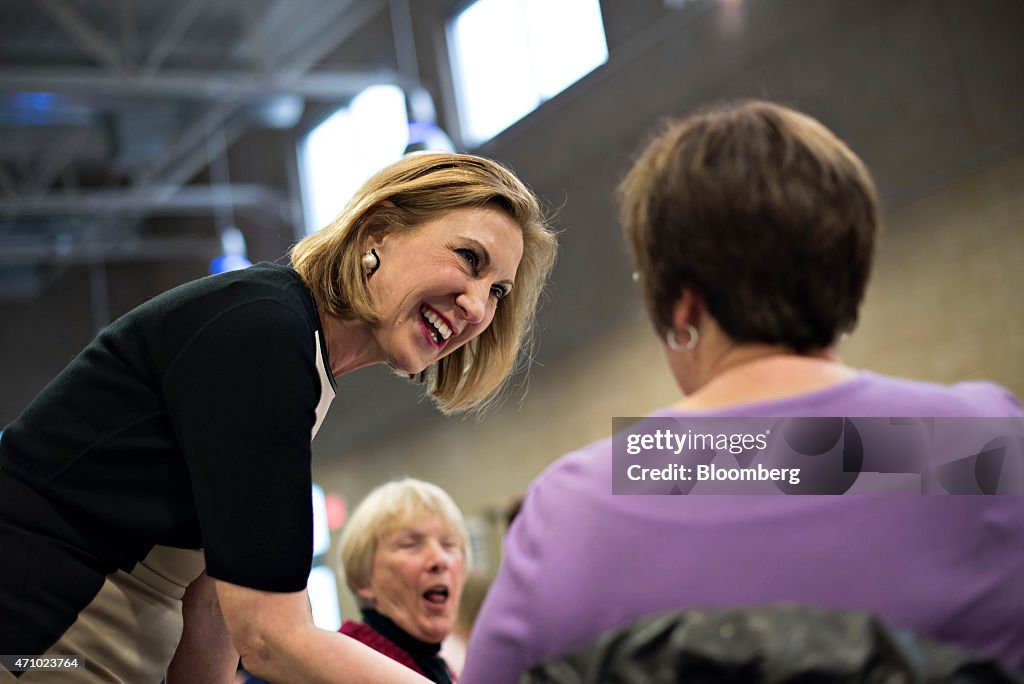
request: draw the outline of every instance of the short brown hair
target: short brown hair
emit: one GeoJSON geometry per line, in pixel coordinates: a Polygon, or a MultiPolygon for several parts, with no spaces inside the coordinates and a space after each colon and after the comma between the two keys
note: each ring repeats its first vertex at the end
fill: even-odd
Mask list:
{"type": "Polygon", "coordinates": [[[536,196],[510,171],[494,161],[468,154],[416,153],[408,155],[370,178],[357,192],[341,214],[326,227],[297,243],[290,252],[293,266],[312,291],[320,310],[339,316],[373,322],[377,320],[360,263],[363,241],[373,228],[384,225],[391,229],[411,229],[456,209],[466,207],[494,206],[508,214],[523,230],[523,253],[512,291],[501,302],[489,327],[476,339],[441,359],[420,377],[428,383],[428,392],[444,413],[485,407],[499,394],[521,358],[529,358],[538,301],[554,263],[557,247],[555,235],[547,224],[536,196]]]}
{"type": "Polygon", "coordinates": [[[818,120],[777,104],[751,100],[670,123],[647,145],[620,186],[621,222],[636,263],[649,313],[660,335],[671,327],[673,308],[685,286],[697,293],[722,330],[735,341],[783,344],[801,353],[830,346],[841,333],[853,329],[867,283],[881,221],[876,189],[864,163],[818,120]]]}

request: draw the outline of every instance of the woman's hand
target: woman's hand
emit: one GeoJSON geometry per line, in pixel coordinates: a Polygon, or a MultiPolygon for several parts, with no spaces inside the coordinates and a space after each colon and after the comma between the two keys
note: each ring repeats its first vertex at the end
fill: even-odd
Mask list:
{"type": "Polygon", "coordinates": [[[182,600],[183,632],[174,656],[168,668],[166,679],[166,684],[176,684],[194,682],[231,683],[239,661],[239,655],[232,643],[222,616],[213,580],[204,573],[189,585],[182,600]]]}

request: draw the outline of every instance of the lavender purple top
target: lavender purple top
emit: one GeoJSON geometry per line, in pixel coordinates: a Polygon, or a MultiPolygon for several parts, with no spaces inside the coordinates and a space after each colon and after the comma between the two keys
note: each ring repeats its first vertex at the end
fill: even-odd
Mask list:
{"type": "MultiPolygon", "coordinates": [[[[792,602],[843,610],[869,611],[899,627],[1002,660],[1013,667],[1024,668],[1024,497],[916,496],[612,496],[611,438],[561,457],[532,484],[505,544],[505,559],[475,624],[462,680],[465,684],[514,682],[533,664],[577,648],[606,630],[634,618],[675,608],[792,602]]],[[[1005,388],[982,382],[943,386],[861,372],[851,381],[820,391],[773,402],[744,405],[714,412],[724,416],[822,416],[873,417],[1021,416],[1021,405],[1005,388]]],[[[677,410],[663,409],[653,416],[683,416],[677,410]]]]}

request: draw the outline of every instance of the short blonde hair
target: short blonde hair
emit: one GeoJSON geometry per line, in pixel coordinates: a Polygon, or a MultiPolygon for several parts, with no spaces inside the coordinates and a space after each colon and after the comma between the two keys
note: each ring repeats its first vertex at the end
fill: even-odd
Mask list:
{"type": "Polygon", "coordinates": [[[435,484],[412,478],[389,482],[374,489],[357,507],[345,525],[340,540],[340,561],[347,585],[361,605],[366,605],[357,592],[370,584],[375,553],[379,542],[394,531],[430,516],[437,516],[458,536],[467,574],[471,566],[468,531],[462,513],[446,491],[435,484]]]}
{"type": "Polygon", "coordinates": [[[458,208],[492,206],[508,214],[523,231],[523,253],[512,291],[499,303],[492,323],[480,336],[433,364],[419,378],[428,383],[428,392],[443,413],[485,408],[499,396],[521,358],[529,359],[538,301],[554,263],[557,249],[556,235],[547,224],[537,198],[512,172],[493,161],[473,155],[441,153],[413,153],[372,176],[357,192],[341,214],[325,228],[301,240],[289,252],[293,266],[308,286],[322,312],[376,323],[377,319],[359,260],[367,237],[374,229],[412,229],[458,208]]]}

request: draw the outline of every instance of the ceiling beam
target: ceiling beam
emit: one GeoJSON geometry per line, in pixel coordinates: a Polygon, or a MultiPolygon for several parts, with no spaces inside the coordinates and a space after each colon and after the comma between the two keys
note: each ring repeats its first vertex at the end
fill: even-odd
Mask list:
{"type": "Polygon", "coordinates": [[[12,264],[22,266],[41,263],[66,265],[142,261],[166,261],[176,259],[210,259],[223,253],[223,247],[217,237],[201,238],[179,237],[165,238],[133,236],[114,240],[92,240],[74,241],[70,243],[53,240],[43,241],[8,241],[0,252],[0,265],[12,264]]]}
{"type": "Polygon", "coordinates": [[[0,199],[0,213],[12,211],[24,216],[73,215],[85,215],[101,212],[106,216],[147,215],[151,214],[174,215],[209,215],[218,207],[277,209],[283,212],[286,208],[286,201],[277,190],[258,184],[198,185],[180,187],[159,185],[141,189],[102,189],[85,192],[52,192],[43,196],[0,199]]]}
{"type": "Polygon", "coordinates": [[[338,9],[344,9],[348,0],[300,0],[277,0],[267,5],[259,18],[252,16],[252,20],[246,20],[248,27],[245,34],[233,47],[231,56],[236,59],[255,58],[257,62],[261,62],[269,69],[282,61],[283,57],[297,46],[310,43],[330,18],[319,14],[328,3],[338,9]]]}
{"type": "Polygon", "coordinates": [[[347,4],[339,2],[327,2],[313,21],[309,22],[312,27],[322,29],[312,39],[303,41],[285,55],[272,55],[271,60],[274,70],[295,75],[306,73],[327,56],[340,45],[362,29],[384,9],[384,3],[379,0],[350,0],[347,4]]]}
{"type": "Polygon", "coordinates": [[[166,25],[158,31],[159,38],[139,69],[139,74],[144,77],[150,77],[157,72],[177,45],[183,35],[198,16],[202,8],[209,3],[209,0],[190,0],[182,5],[166,25]]]}
{"type": "Polygon", "coordinates": [[[371,85],[382,83],[402,84],[404,79],[392,69],[328,70],[302,74],[266,73],[260,74],[242,71],[176,71],[164,70],[153,76],[129,75],[118,76],[92,69],[5,68],[0,74],[0,92],[41,91],[87,96],[94,95],[139,98],[168,98],[213,101],[236,100],[279,94],[292,94],[311,99],[338,101],[348,99],[371,85]]]}
{"type": "MultiPolygon", "coordinates": [[[[302,41],[293,36],[268,46],[275,53],[267,55],[260,72],[215,70],[193,71],[162,69],[148,76],[130,73],[114,75],[94,69],[6,69],[0,72],[0,92],[24,90],[62,92],[81,96],[188,99],[207,103],[206,110],[178,135],[175,144],[135,179],[137,185],[112,191],[67,195],[53,193],[36,203],[16,199],[5,205],[0,201],[0,213],[12,210],[39,216],[58,214],[91,215],[96,225],[115,217],[131,220],[162,213],[212,213],[214,208],[230,205],[239,209],[258,207],[263,215],[270,216],[269,205],[284,222],[288,217],[288,203],[282,197],[246,194],[245,186],[234,185],[229,196],[189,185],[174,192],[208,163],[211,150],[204,140],[211,130],[221,128],[227,145],[244,129],[244,122],[234,125],[235,114],[252,100],[279,94],[297,95],[309,100],[341,103],[369,86],[384,83],[412,86],[392,69],[309,71],[348,37],[356,33],[384,9],[383,0],[323,0],[313,5],[316,21],[303,22],[304,34],[302,41]]],[[[143,258],[140,251],[152,249],[154,242],[145,239],[144,247],[124,247],[141,243],[139,237],[78,242],[65,252],[67,245],[36,245],[15,250],[13,240],[5,240],[1,253],[39,262],[74,263],[143,258]]],[[[154,258],[167,256],[172,246],[158,246],[150,252],[154,258]]],[[[220,253],[220,244],[215,242],[213,254],[220,253]]]]}
{"type": "Polygon", "coordinates": [[[118,29],[120,50],[129,64],[134,63],[141,53],[137,22],[135,16],[134,0],[119,0],[116,10],[118,17],[118,29]]]}
{"type": "MultiPolygon", "coordinates": [[[[134,180],[143,187],[153,183],[179,184],[187,182],[207,164],[211,153],[220,154],[221,150],[211,151],[210,146],[202,143],[211,130],[223,129],[227,146],[243,133],[243,129],[232,124],[232,117],[242,106],[242,97],[237,93],[209,108],[180,133],[175,144],[134,180]]],[[[360,30],[382,10],[381,0],[360,0],[353,9],[350,3],[328,0],[324,5],[336,12],[352,9],[342,20],[328,21],[326,16],[319,15],[328,25],[328,30],[306,44],[306,49],[283,57],[276,55],[266,58],[272,69],[265,77],[278,79],[296,90],[281,90],[276,92],[300,94],[314,100],[313,93],[302,93],[300,87],[313,81],[341,75],[339,71],[320,71],[309,73],[311,66],[349,37],[360,30]]],[[[391,83],[406,86],[401,76],[390,70],[382,69],[369,72],[345,72],[351,77],[347,84],[336,81],[328,86],[335,97],[323,97],[326,101],[345,100],[372,84],[391,83]]],[[[0,74],[0,87],[4,80],[0,74]]]]}
{"type": "Polygon", "coordinates": [[[238,108],[237,102],[229,101],[209,106],[178,134],[174,143],[163,150],[159,158],[150,164],[133,178],[135,185],[145,187],[158,182],[169,183],[173,185],[183,184],[189,180],[190,174],[194,175],[209,159],[208,147],[205,143],[210,131],[226,126],[228,121],[238,108]],[[181,163],[181,160],[189,156],[194,158],[198,155],[202,158],[179,178],[168,180],[169,175],[168,170],[181,163]]]}
{"type": "Polygon", "coordinates": [[[124,72],[124,57],[116,47],[76,11],[62,0],[37,0],[55,21],[75,42],[100,63],[106,65],[116,72],[124,72]]]}

